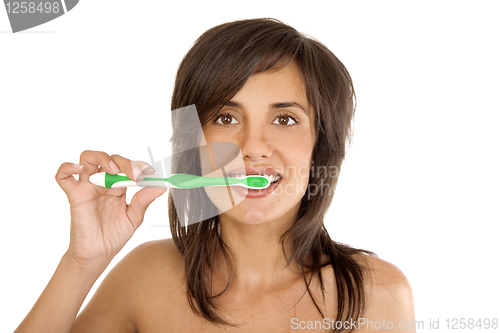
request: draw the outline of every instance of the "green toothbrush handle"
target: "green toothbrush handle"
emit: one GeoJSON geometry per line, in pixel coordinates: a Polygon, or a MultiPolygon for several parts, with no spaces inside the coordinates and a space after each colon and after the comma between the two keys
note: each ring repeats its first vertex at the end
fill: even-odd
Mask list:
{"type": "Polygon", "coordinates": [[[266,188],[271,184],[266,177],[258,175],[240,178],[228,177],[204,177],[186,174],[176,174],[166,178],[145,177],[142,181],[138,182],[133,181],[123,173],[119,173],[115,175],[103,172],[90,175],[89,180],[93,184],[108,188],[117,188],[135,186],[148,186],[171,187],[182,189],[188,189],[211,186],[240,186],[252,189],[261,189],[266,188]]]}
{"type": "Polygon", "coordinates": [[[176,188],[189,189],[201,187],[216,186],[232,186],[236,185],[246,187],[252,189],[260,189],[268,187],[270,183],[266,177],[262,176],[248,176],[243,178],[225,177],[204,177],[185,174],[176,174],[166,179],[172,186],[176,188]]]}
{"type": "Polygon", "coordinates": [[[170,186],[164,178],[144,178],[144,180],[140,182],[134,182],[127,176],[123,173],[119,173],[115,175],[105,172],[102,172],[91,175],[89,178],[89,181],[94,184],[102,187],[109,188],[118,188],[136,186],[150,186],[165,187],[170,186]]]}

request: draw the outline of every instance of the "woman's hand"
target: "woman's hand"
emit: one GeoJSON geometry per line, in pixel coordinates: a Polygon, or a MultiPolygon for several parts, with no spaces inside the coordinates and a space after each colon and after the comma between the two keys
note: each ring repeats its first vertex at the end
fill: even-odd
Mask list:
{"type": "Polygon", "coordinates": [[[122,172],[134,181],[141,180],[145,174],[153,174],[154,170],[145,162],[139,161],[132,161],[118,155],[110,155],[99,151],[84,151],[80,156],[80,166],[70,163],[62,163],[56,175],[56,181],[66,194],[70,203],[71,217],[70,243],[67,254],[80,265],[108,264],[111,260],[123,247],[143,221],[146,209],[156,198],[165,193],[166,189],[156,189],[144,188],[137,192],[128,206],[125,198],[126,188],[119,188],[109,189],[97,186],[88,181],[89,176],[97,172],[105,171],[111,174],[122,172]],[[79,174],[79,182],[74,178],[73,174],[79,174]]]}

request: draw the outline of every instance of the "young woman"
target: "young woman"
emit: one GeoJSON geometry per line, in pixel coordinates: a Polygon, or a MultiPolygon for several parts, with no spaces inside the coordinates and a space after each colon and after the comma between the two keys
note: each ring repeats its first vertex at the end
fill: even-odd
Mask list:
{"type": "MultiPolygon", "coordinates": [[[[76,315],[91,286],[140,225],[149,204],[166,190],[142,189],[126,205],[124,189],[103,189],[88,183],[89,176],[97,171],[123,172],[134,180],[155,172],[144,162],[131,161],[123,157],[95,151],[81,153],[80,164],[63,163],[56,175],[56,180],[67,195],[71,206],[71,238],[69,247],[47,287],[16,332],[284,332],[302,329],[319,332],[348,331],[412,331],[410,323],[414,320],[413,299],[408,281],[397,267],[374,256],[370,253],[332,241],[323,224],[323,219],[332,199],[354,113],[354,92],[349,74],[343,65],[325,46],[278,21],[270,19],[253,19],[228,23],[210,29],[198,39],[179,67],[172,100],[172,110],[195,104],[206,143],[222,141],[235,143],[240,147],[246,173],[275,175],[278,181],[265,191],[249,191],[238,205],[213,217],[182,226],[178,216],[208,197],[217,206],[209,190],[192,191],[185,199],[191,204],[176,208],[169,192],[169,217],[173,239],[148,242],[137,247],[119,262],[106,277],[86,307],[75,320],[76,315]]],[[[172,167],[205,172],[197,155],[176,162],[172,167]]],[[[173,147],[180,147],[183,129],[175,126],[177,120],[173,118],[173,147]]]]}

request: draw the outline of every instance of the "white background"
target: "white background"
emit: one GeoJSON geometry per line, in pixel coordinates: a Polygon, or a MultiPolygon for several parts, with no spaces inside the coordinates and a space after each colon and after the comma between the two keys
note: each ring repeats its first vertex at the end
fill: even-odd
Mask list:
{"type": "MultiPolygon", "coordinates": [[[[7,332],[14,330],[31,308],[50,279],[69,243],[69,203],[53,178],[60,164],[69,161],[77,163],[82,150],[99,150],[149,162],[147,147],[151,147],[156,159],[168,156],[171,125],[169,121],[170,99],[176,70],[182,58],[199,35],[212,26],[237,19],[263,17],[274,17],[323,42],[336,54],[350,71],[358,98],[354,140],[345,161],[333,203],[326,218],[327,229],[335,240],[373,251],[382,258],[395,264],[406,274],[413,288],[417,320],[423,320],[427,331],[429,320],[439,318],[442,332],[447,317],[500,317],[498,225],[500,221],[499,204],[499,116],[500,66],[498,6],[492,1],[362,1],[288,2],[254,1],[239,5],[234,1],[186,2],[109,0],[96,2],[82,0],[71,12],[53,21],[21,33],[11,34],[6,12],[0,7],[0,68],[1,154],[0,173],[2,180],[0,250],[2,267],[0,292],[1,326],[7,332]]],[[[133,248],[146,241],[170,237],[167,215],[167,201],[165,195],[150,206],[143,224],[95,284],[84,305],[111,267],[133,248]]]]}

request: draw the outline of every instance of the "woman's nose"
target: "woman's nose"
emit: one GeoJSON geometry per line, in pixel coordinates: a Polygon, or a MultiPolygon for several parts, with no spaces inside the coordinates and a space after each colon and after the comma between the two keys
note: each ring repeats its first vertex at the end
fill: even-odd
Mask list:
{"type": "Polygon", "coordinates": [[[244,160],[255,161],[259,161],[271,157],[273,150],[272,145],[269,134],[264,128],[257,128],[247,128],[247,130],[243,132],[238,144],[239,144],[244,160]]]}

